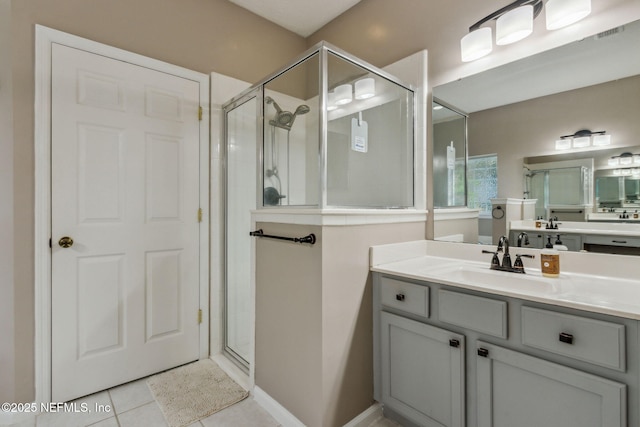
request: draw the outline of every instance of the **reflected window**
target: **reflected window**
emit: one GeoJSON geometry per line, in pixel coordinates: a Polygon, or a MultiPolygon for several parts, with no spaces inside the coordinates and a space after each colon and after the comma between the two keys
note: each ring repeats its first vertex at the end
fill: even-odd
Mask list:
{"type": "Polygon", "coordinates": [[[492,207],[491,199],[497,197],[497,154],[476,156],[470,156],[468,160],[467,169],[468,199],[468,207],[472,209],[480,209],[480,216],[490,216],[492,207]]]}

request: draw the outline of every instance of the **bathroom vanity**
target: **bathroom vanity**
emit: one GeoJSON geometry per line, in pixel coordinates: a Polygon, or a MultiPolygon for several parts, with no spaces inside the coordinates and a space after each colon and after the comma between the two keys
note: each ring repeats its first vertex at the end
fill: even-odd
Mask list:
{"type": "MultiPolygon", "coordinates": [[[[489,259],[482,263],[474,253],[481,250],[475,245],[435,242],[425,243],[423,249],[416,241],[413,255],[400,255],[401,245],[372,248],[375,389],[375,399],[383,404],[385,415],[407,426],[525,427],[529,426],[594,427],[635,426],[640,424],[640,351],[639,347],[640,283],[622,278],[563,273],[559,279],[543,278],[535,268],[538,258],[527,264],[528,275],[489,271],[489,259]]],[[[593,258],[595,254],[570,254],[560,261],[571,268],[580,264],[579,255],[593,258]]]]}
{"type": "Polygon", "coordinates": [[[569,251],[577,251],[586,250],[591,252],[625,254],[630,255],[640,255],[640,224],[623,224],[600,222],[560,222],[557,229],[546,229],[543,222],[540,228],[535,226],[536,221],[527,220],[523,221],[512,221],[510,226],[509,239],[514,247],[518,236],[522,232],[527,233],[530,242],[529,247],[539,249],[544,248],[548,236],[551,237],[551,243],[555,242],[558,236],[569,251]]]}

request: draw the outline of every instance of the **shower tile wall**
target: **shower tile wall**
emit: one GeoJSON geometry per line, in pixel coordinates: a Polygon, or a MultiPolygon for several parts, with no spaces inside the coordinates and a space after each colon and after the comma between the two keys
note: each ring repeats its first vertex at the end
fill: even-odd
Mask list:
{"type": "MultiPolygon", "coordinates": [[[[309,203],[306,198],[307,164],[307,153],[308,149],[307,136],[310,132],[308,124],[318,114],[315,110],[317,102],[309,102],[280,93],[269,90],[266,95],[271,96],[276,101],[283,111],[289,111],[294,112],[298,106],[303,104],[311,106],[311,111],[307,114],[297,116],[291,128],[289,136],[289,156],[287,160],[287,130],[275,127],[275,138],[279,154],[277,162],[282,188],[280,194],[286,196],[282,201],[281,205],[305,205],[309,203]]],[[[265,105],[265,169],[271,168],[271,134],[272,127],[269,123],[275,116],[275,109],[270,105],[265,105]]],[[[265,187],[278,185],[277,181],[272,177],[265,176],[265,187]]],[[[311,150],[317,162],[317,149],[311,150]]],[[[317,142],[317,132],[312,132],[317,142]]]]}

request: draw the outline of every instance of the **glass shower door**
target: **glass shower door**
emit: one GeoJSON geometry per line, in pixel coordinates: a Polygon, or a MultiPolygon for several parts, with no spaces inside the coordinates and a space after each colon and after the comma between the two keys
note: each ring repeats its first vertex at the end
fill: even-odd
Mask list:
{"type": "Polygon", "coordinates": [[[248,368],[251,357],[251,260],[251,238],[249,234],[251,223],[251,211],[256,208],[257,152],[256,146],[258,137],[257,91],[225,107],[225,164],[226,168],[225,181],[225,242],[224,349],[227,354],[231,356],[242,366],[248,368]]]}

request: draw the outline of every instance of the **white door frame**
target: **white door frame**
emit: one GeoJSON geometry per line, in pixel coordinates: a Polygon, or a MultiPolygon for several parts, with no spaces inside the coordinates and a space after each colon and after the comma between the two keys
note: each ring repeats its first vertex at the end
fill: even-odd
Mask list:
{"type": "Polygon", "coordinates": [[[198,82],[200,86],[200,102],[203,112],[200,124],[200,190],[199,195],[202,212],[202,222],[200,226],[199,257],[199,292],[200,308],[203,314],[199,332],[200,340],[199,358],[209,358],[209,174],[209,76],[204,74],[45,27],[36,24],[35,99],[35,298],[35,372],[36,402],[50,402],[51,395],[51,252],[49,244],[51,237],[51,46],[54,43],[79,49],[198,82]]]}

